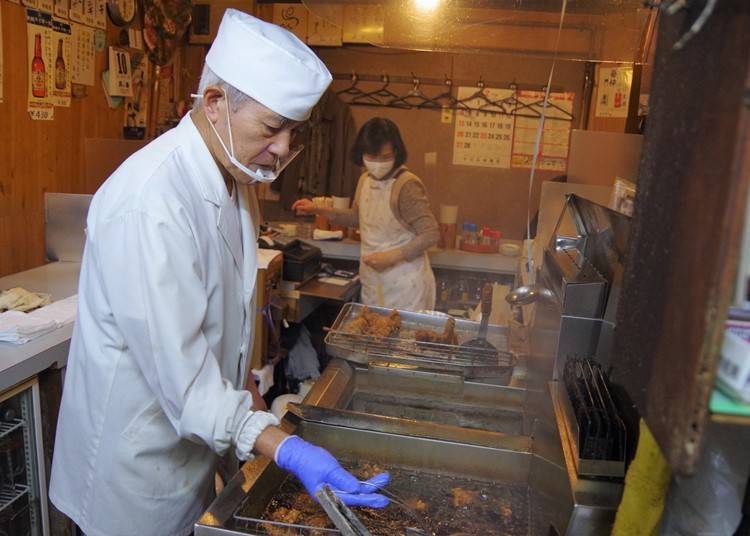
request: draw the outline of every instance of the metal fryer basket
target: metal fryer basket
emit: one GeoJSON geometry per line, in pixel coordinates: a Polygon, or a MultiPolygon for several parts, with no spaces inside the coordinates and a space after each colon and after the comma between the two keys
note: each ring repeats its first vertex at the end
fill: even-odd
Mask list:
{"type": "MultiPolygon", "coordinates": [[[[480,348],[465,348],[460,345],[476,337],[479,327],[478,322],[456,319],[455,330],[458,340],[458,345],[416,341],[415,332],[419,330],[441,331],[446,321],[444,318],[428,314],[398,310],[402,323],[399,332],[388,337],[378,337],[347,332],[347,326],[361,313],[365,306],[357,303],[346,303],[325,338],[328,353],[333,356],[361,363],[368,363],[372,361],[382,361],[432,369],[458,371],[469,377],[494,377],[509,374],[516,362],[516,357],[508,350],[507,327],[489,325],[487,340],[494,345],[497,351],[480,348]]],[[[371,312],[384,316],[390,313],[390,309],[367,306],[371,312]]]]}

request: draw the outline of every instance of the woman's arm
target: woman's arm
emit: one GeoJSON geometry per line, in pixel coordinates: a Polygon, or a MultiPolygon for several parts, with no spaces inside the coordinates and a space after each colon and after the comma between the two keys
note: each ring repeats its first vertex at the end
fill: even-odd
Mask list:
{"type": "Polygon", "coordinates": [[[402,220],[409,225],[416,234],[415,238],[400,248],[403,259],[409,261],[419,256],[428,249],[439,242],[439,229],[437,221],[431,211],[425,188],[421,183],[415,180],[410,180],[404,184],[399,195],[398,206],[402,220]]]}

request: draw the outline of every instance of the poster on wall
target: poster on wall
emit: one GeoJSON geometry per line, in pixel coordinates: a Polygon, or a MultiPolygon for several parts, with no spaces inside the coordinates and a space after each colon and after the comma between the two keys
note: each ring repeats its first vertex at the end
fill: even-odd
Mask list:
{"type": "Polygon", "coordinates": [[[109,64],[108,95],[113,96],[132,97],[133,82],[131,72],[131,66],[130,55],[127,50],[109,46],[109,64]]]}
{"type": "Polygon", "coordinates": [[[27,24],[28,78],[28,98],[27,109],[31,118],[35,120],[52,120],[54,116],[54,108],[52,102],[52,74],[54,70],[54,61],[52,49],[52,15],[27,8],[26,13],[27,24]]]}
{"type": "Polygon", "coordinates": [[[84,0],[69,0],[69,16],[70,20],[80,23],[84,23],[84,10],[85,12],[84,0]]]}
{"type": "Polygon", "coordinates": [[[54,16],[60,18],[65,19],[69,19],[69,0],[54,0],[54,16]]]}
{"type": "Polygon", "coordinates": [[[308,19],[307,44],[315,46],[342,46],[342,32],[344,8],[340,5],[322,5],[315,8],[315,13],[309,12],[308,19]]]}
{"type": "Polygon", "coordinates": [[[131,58],[131,66],[133,85],[133,96],[125,99],[125,106],[124,137],[127,139],[144,139],[147,125],[148,101],[149,90],[148,77],[149,72],[147,59],[145,54],[141,53],[135,53],[131,58]]]}
{"type": "Polygon", "coordinates": [[[301,41],[305,42],[307,37],[307,31],[308,11],[304,4],[300,3],[293,4],[287,3],[276,3],[273,7],[273,23],[286,29],[296,35],[301,41]]]}
{"type": "Polygon", "coordinates": [[[381,44],[383,41],[385,15],[383,5],[359,5],[345,5],[344,9],[343,30],[343,41],[349,43],[366,43],[381,44]]]}
{"type": "Polygon", "coordinates": [[[597,91],[596,111],[595,116],[600,117],[625,118],[628,114],[629,101],[632,82],[633,70],[632,66],[624,67],[599,67],[599,81],[597,91]]]}
{"type": "Polygon", "coordinates": [[[52,20],[52,32],[53,49],[57,51],[55,52],[54,75],[54,82],[52,92],[52,102],[54,106],[66,107],[70,107],[71,99],[70,47],[71,35],[71,28],[69,23],[58,20],[52,20]]]}
{"type": "Polygon", "coordinates": [[[95,81],[95,70],[94,29],[85,26],[80,24],[71,23],[71,41],[70,64],[71,82],[77,84],[93,86],[95,81]]]}
{"type": "MultiPolygon", "coordinates": [[[[486,111],[457,109],[455,122],[453,152],[453,165],[460,165],[499,168],[510,168],[512,143],[514,127],[514,116],[493,112],[492,110],[502,111],[502,108],[487,106],[486,111]]],[[[496,102],[512,97],[515,92],[510,89],[483,88],[482,92],[489,101],[496,102]]],[[[468,87],[459,87],[457,95],[458,100],[468,99],[477,92],[478,88],[468,87]]],[[[478,97],[465,102],[470,108],[480,108],[488,102],[478,97]]]]}
{"type": "MultiPolygon", "coordinates": [[[[566,171],[571,130],[571,121],[566,119],[572,118],[573,106],[575,93],[559,93],[551,92],[549,99],[540,147],[540,152],[537,162],[537,169],[552,171],[566,171]]],[[[521,117],[516,117],[512,153],[512,168],[532,168],[535,146],[540,119],[521,117]]],[[[545,95],[543,91],[518,90],[518,100],[529,106],[533,111],[541,114],[545,95]]]]}

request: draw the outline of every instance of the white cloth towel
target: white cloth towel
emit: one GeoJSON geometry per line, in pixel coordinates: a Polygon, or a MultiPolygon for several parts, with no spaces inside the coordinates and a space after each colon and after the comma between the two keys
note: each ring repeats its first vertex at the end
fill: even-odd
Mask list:
{"type": "Polygon", "coordinates": [[[56,323],[52,320],[45,320],[31,317],[29,314],[17,311],[8,311],[0,314],[0,341],[21,344],[28,342],[32,339],[52,331],[58,327],[56,323]]]}
{"type": "Polygon", "coordinates": [[[17,311],[7,311],[0,314],[0,341],[18,344],[23,344],[74,321],[76,316],[77,306],[77,294],[36,310],[30,313],[25,313],[17,311]]]}

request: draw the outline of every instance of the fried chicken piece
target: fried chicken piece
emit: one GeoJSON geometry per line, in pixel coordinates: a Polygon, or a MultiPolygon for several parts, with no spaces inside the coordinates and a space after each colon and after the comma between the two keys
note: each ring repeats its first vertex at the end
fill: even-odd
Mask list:
{"type": "Polygon", "coordinates": [[[348,333],[356,335],[361,335],[366,334],[370,327],[372,314],[369,310],[367,306],[364,306],[357,317],[347,325],[345,331],[348,333]]]}
{"type": "Polygon", "coordinates": [[[421,513],[426,511],[429,507],[429,505],[420,499],[415,497],[410,499],[406,501],[406,505],[411,509],[417,512],[421,513]]]}
{"type": "Polygon", "coordinates": [[[458,338],[455,332],[455,319],[451,317],[447,320],[442,333],[438,333],[427,330],[420,330],[415,332],[415,339],[420,342],[457,345],[458,343],[458,338]]]}
{"type": "MultiPolygon", "coordinates": [[[[299,518],[301,513],[299,510],[292,508],[287,508],[282,506],[276,509],[270,516],[270,520],[282,523],[291,524],[296,523],[299,518]]],[[[293,533],[290,528],[264,523],[262,526],[270,536],[287,536],[293,533]]]]}
{"type": "Polygon", "coordinates": [[[457,508],[465,507],[469,505],[476,500],[477,496],[476,492],[469,491],[459,487],[455,487],[457,488],[452,488],[451,492],[453,496],[453,506],[457,508]]]}
{"type": "Polygon", "coordinates": [[[368,480],[383,472],[383,470],[377,466],[377,465],[365,462],[361,466],[356,472],[357,476],[362,480],[368,480]]]}
{"type": "Polygon", "coordinates": [[[379,338],[385,338],[390,336],[401,328],[401,318],[397,310],[393,309],[387,317],[375,314],[374,316],[378,318],[372,318],[371,326],[368,333],[374,337],[379,338]]]}

